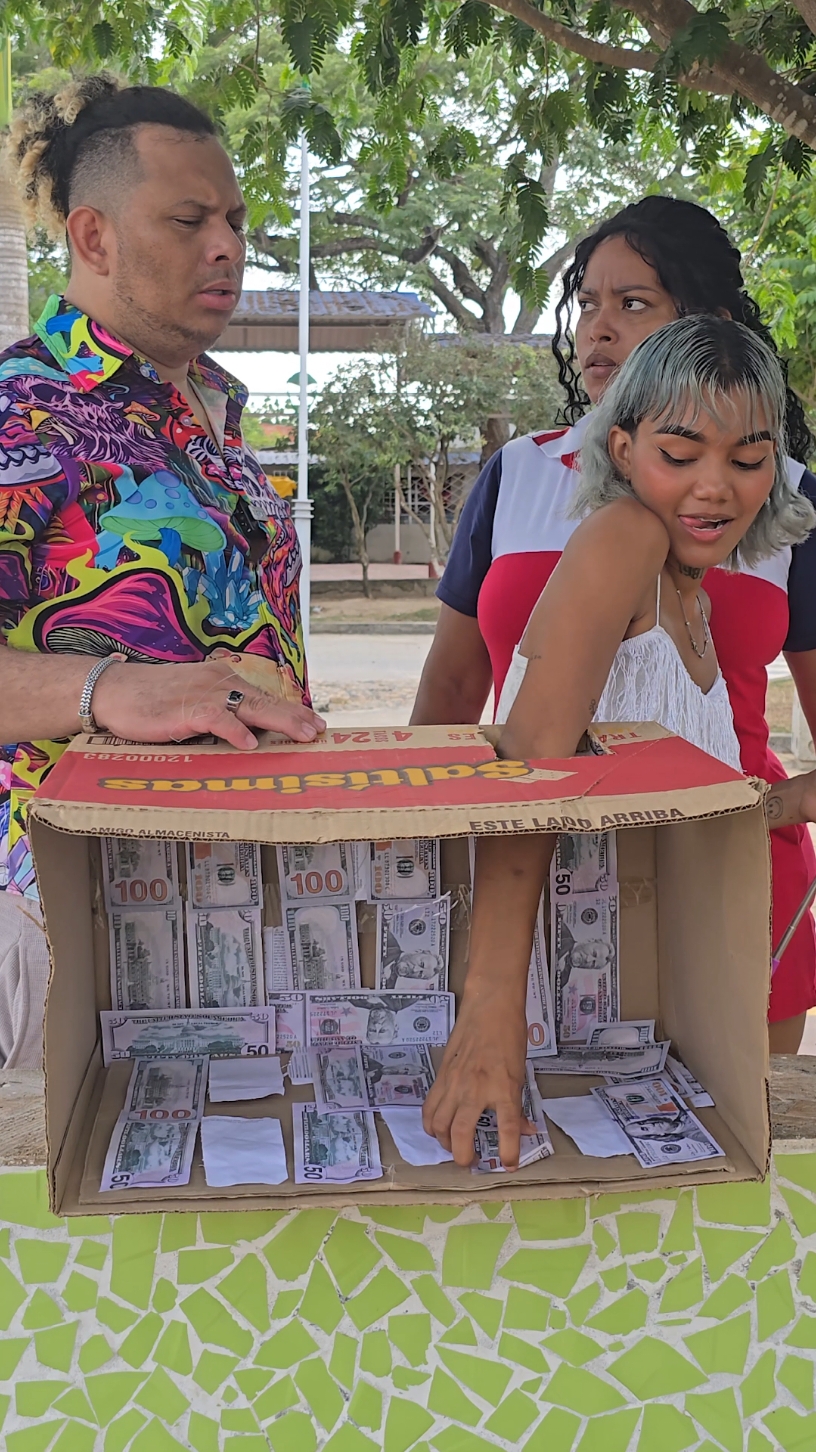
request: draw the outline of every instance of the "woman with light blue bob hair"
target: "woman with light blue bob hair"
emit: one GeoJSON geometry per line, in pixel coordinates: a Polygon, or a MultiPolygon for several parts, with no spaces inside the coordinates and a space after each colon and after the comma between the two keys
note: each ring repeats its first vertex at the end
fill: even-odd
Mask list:
{"type": "Polygon", "coordinates": [[[777,358],[756,334],[737,322],[694,314],[659,329],[636,348],[595,409],[585,435],[581,457],[581,477],[570,513],[579,518],[617,498],[635,495],[632,480],[620,472],[609,450],[610,431],[617,427],[631,433],[646,419],[669,426],[682,420],[692,425],[705,412],[726,428],[736,408],[745,412],[750,431],[756,430],[758,414],[776,442],[773,488],[735,550],[723,563],[735,567],[738,554],[746,565],[752,565],[783,547],[802,542],[816,523],[816,517],[808,499],[790,484],[786,463],[785,421],[787,406],[786,388],[777,358]]]}
{"type": "MultiPolygon", "coordinates": [[[[499,756],[519,760],[569,758],[592,720],[612,722],[656,721],[722,762],[724,779],[742,769],[726,684],[720,672],[708,624],[710,605],[701,585],[708,568],[755,561],[804,539],[816,524],[814,507],[789,484],[785,454],[785,388],[780,365],[762,338],[730,319],[695,313],[661,327],[634,349],[604,393],[583,440],[575,511],[581,518],[536,604],[505,681],[496,717],[503,725],[497,748],[499,756]]],[[[507,1168],[518,1164],[521,1095],[527,1041],[525,995],[536,914],[555,842],[551,834],[478,838],[466,991],[441,1068],[423,1109],[423,1124],[465,1165],[472,1151],[474,1119],[486,1106],[496,1109],[502,1161],[507,1168]]],[[[816,821],[816,772],[773,784],[764,802],[770,826],[816,821]]],[[[604,943],[591,941],[570,962],[567,981],[571,1001],[591,1016],[597,999],[604,943]]]]}

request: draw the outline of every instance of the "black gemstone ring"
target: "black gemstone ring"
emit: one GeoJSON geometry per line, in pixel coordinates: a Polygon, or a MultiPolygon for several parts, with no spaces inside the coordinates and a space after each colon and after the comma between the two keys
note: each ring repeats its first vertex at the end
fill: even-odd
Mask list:
{"type": "Polygon", "coordinates": [[[244,693],[237,689],[233,689],[228,694],[225,705],[225,709],[232,714],[236,714],[244,699],[244,693]]]}

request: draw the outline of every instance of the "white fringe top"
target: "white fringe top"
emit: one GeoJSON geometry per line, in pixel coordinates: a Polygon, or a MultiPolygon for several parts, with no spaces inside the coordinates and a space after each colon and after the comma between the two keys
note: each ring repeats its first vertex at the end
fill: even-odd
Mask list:
{"type": "MultiPolygon", "coordinates": [[[[658,579],[657,598],[657,623],[650,630],[622,641],[617,651],[594,718],[598,722],[632,721],[655,721],[737,771],[741,771],[740,753],[726,684],[720,671],[708,692],[704,692],[688,673],[673,639],[659,623],[660,583],[658,579]]],[[[505,723],[523,681],[528,661],[516,647],[503,687],[496,715],[497,723],[505,723]]]]}

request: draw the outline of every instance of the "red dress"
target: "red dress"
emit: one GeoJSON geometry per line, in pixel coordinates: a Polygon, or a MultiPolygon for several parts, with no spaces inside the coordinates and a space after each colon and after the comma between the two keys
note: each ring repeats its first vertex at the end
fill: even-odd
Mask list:
{"type": "MultiPolygon", "coordinates": [[[[585,421],[572,427],[514,440],[493,457],[478,478],[462,514],[446,569],[436,594],[452,608],[477,618],[491,659],[497,701],[516,645],[577,521],[565,517],[576,481],[575,467],[585,421]]],[[[816,532],[803,545],[783,550],[752,569],[708,571],[704,585],[712,603],[711,628],[720,666],[728,686],[744,772],[771,782],[785,778],[784,768],[770,749],[765,712],[767,668],[783,649],[798,651],[816,649],[816,532]]],[[[771,832],[773,876],[773,943],[777,943],[816,874],[816,858],[807,827],[797,826],[771,832]]],[[[816,931],[812,914],[807,914],[786,952],[772,982],[769,1017],[774,1022],[797,1016],[816,1004],[816,931]]],[[[791,476],[816,503],[816,478],[790,460],[791,476]]]]}

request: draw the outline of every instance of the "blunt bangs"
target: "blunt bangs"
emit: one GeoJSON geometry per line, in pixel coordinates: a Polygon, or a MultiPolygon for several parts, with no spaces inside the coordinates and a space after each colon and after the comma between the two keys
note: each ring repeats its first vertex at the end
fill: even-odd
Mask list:
{"type": "Polygon", "coordinates": [[[816,523],[816,513],[807,499],[791,486],[788,475],[785,428],[787,398],[783,374],[773,351],[745,326],[731,320],[697,314],[664,325],[636,348],[608,387],[587,428],[581,452],[581,479],[570,513],[580,517],[621,496],[635,494],[630,482],[619,474],[608,452],[608,435],[615,425],[632,434],[646,420],[669,432],[692,428],[704,414],[725,430],[739,428],[746,438],[765,429],[776,443],[774,482],[769,496],[738,548],[726,562],[726,568],[737,568],[739,561],[749,565],[805,538],[816,523]]]}

